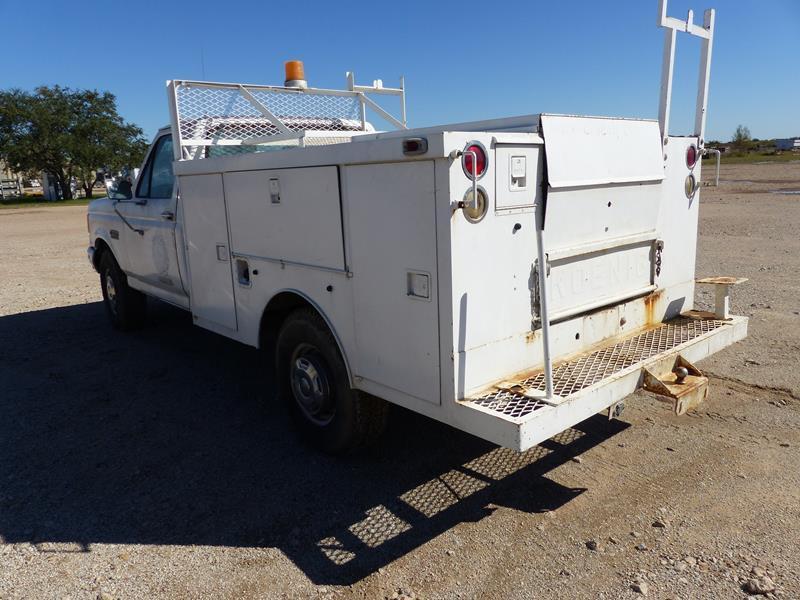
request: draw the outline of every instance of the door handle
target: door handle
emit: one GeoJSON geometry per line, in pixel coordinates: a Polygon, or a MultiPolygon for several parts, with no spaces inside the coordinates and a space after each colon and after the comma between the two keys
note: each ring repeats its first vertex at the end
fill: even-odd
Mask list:
{"type": "Polygon", "coordinates": [[[172,221],[175,219],[175,213],[171,211],[165,210],[160,215],[162,219],[172,221]]]}

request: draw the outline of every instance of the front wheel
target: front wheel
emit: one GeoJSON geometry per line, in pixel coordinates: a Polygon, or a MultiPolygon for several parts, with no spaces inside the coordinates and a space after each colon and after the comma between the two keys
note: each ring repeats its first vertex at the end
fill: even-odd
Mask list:
{"type": "Polygon", "coordinates": [[[313,309],[299,309],[287,317],[278,335],[276,350],[277,370],[280,393],[304,436],[314,445],[327,453],[336,454],[346,453],[376,441],[385,428],[389,405],[383,400],[350,388],[346,368],[335,340],[324,320],[313,309]]]}
{"type": "Polygon", "coordinates": [[[146,309],[146,297],[140,292],[128,286],[127,278],[110,252],[105,250],[100,260],[100,279],[105,308],[112,325],[117,330],[130,330],[142,327],[145,321],[146,309]]]}

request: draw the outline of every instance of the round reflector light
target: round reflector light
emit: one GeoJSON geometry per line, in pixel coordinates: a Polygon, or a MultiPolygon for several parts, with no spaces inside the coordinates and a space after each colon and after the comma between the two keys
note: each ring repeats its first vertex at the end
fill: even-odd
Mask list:
{"type": "Polygon", "coordinates": [[[462,155],[462,166],[465,173],[470,179],[474,176],[478,180],[485,174],[488,161],[487,153],[483,145],[478,142],[470,142],[466,147],[462,155]]]}
{"type": "Polygon", "coordinates": [[[697,184],[694,175],[690,173],[685,180],[685,193],[688,199],[692,199],[695,193],[697,188],[697,184]]]}
{"type": "Polygon", "coordinates": [[[463,212],[467,220],[472,223],[478,223],[484,218],[487,212],[488,204],[488,200],[486,192],[482,187],[478,186],[477,191],[477,206],[473,200],[473,191],[470,187],[464,195],[463,204],[464,205],[463,212]]]}
{"type": "Polygon", "coordinates": [[[688,147],[686,155],[686,161],[687,167],[691,169],[695,166],[697,159],[698,152],[697,151],[697,147],[693,144],[688,147]]]}

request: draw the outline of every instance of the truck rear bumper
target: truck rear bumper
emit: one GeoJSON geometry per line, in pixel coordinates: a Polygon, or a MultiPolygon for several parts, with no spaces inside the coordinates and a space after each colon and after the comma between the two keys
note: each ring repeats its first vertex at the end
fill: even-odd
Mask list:
{"type": "Polygon", "coordinates": [[[490,421],[491,441],[519,451],[523,451],[613,405],[643,386],[648,373],[670,373],[679,355],[685,361],[696,362],[747,336],[748,318],[734,315],[729,320],[692,316],[683,316],[626,338],[614,340],[607,345],[555,365],[553,374],[555,399],[543,400],[544,378],[542,372],[532,372],[516,382],[503,382],[493,389],[458,403],[464,410],[477,411],[490,421]]]}

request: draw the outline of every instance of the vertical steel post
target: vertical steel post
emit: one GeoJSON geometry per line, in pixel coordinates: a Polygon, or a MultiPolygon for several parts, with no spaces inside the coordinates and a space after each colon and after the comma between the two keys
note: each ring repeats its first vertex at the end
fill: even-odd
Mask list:
{"type": "Polygon", "coordinates": [[[712,148],[710,149],[703,149],[703,154],[715,154],[716,158],[715,181],[715,186],[719,185],[720,168],[721,152],[717,149],[712,148]]]}
{"type": "MultiPolygon", "coordinates": [[[[366,131],[366,111],[365,94],[359,90],[358,95],[357,95],[359,102],[361,125],[362,131],[366,131]]],[[[348,91],[354,92],[356,88],[354,73],[351,71],[346,73],[348,91]]]]}
{"type": "Polygon", "coordinates": [[[703,26],[709,33],[709,37],[701,39],[701,54],[698,81],[698,88],[695,121],[695,134],[699,139],[699,146],[703,148],[705,144],[704,135],[705,130],[708,96],[713,40],[715,13],[714,9],[707,9],[704,14],[704,21],[703,26]]]}
{"type": "Polygon", "coordinates": [[[692,10],[688,11],[686,20],[684,21],[667,16],[667,0],[659,0],[658,25],[666,29],[662,65],[661,92],[659,111],[659,122],[662,138],[662,144],[666,144],[669,133],[669,120],[676,37],[678,31],[684,32],[701,39],[701,51],[695,119],[694,134],[697,138],[701,150],[705,144],[704,134],[705,130],[710,69],[713,41],[715,14],[714,9],[709,9],[704,12],[704,21],[702,27],[694,24],[693,20],[694,14],[692,10]]]}
{"type": "Polygon", "coordinates": [[[662,74],[660,90],[659,121],[661,136],[662,146],[666,143],[669,133],[669,120],[674,66],[676,33],[675,29],[667,28],[665,32],[662,65],[662,74]]]}
{"type": "Polygon", "coordinates": [[[366,108],[365,95],[363,92],[359,92],[360,110],[360,115],[362,126],[362,131],[367,131],[366,127],[367,123],[366,116],[366,108]]]}
{"type": "Polygon", "coordinates": [[[400,76],[401,101],[401,120],[404,127],[408,126],[407,125],[406,110],[405,87],[405,83],[404,76],[400,76]]]}
{"type": "Polygon", "coordinates": [[[550,351],[550,327],[548,307],[547,278],[547,259],[544,244],[544,207],[541,201],[535,204],[535,221],[538,267],[537,271],[538,277],[540,318],[542,330],[543,352],[545,387],[545,398],[549,400],[553,398],[553,384],[552,363],[550,351]]]}
{"type": "Polygon", "coordinates": [[[166,90],[168,98],[168,103],[170,114],[170,121],[173,144],[173,157],[175,161],[183,159],[183,143],[179,123],[179,111],[177,93],[177,86],[181,85],[181,81],[169,80],[166,83],[166,90]]]}

